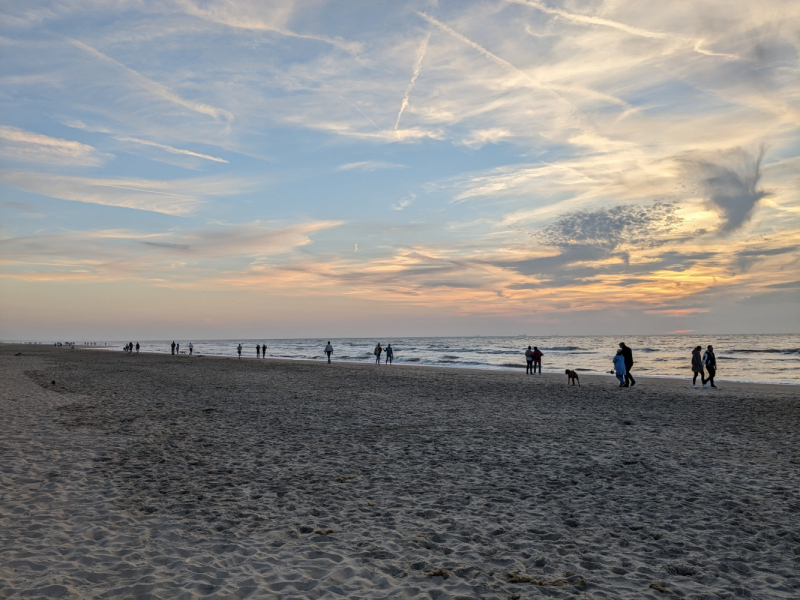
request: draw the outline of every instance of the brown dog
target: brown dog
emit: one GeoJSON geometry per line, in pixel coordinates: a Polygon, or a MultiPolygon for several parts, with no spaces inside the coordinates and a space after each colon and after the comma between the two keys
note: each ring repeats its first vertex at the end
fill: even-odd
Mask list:
{"type": "Polygon", "coordinates": [[[568,369],[564,371],[568,377],[568,384],[569,386],[570,381],[574,387],[575,383],[576,382],[577,382],[580,388],[580,383],[578,375],[574,370],[570,370],[568,369]]]}

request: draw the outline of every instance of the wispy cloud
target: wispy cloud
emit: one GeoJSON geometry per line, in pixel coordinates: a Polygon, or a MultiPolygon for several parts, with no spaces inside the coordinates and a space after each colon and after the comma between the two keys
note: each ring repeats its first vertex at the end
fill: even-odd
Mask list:
{"type": "Polygon", "coordinates": [[[173,104],[218,120],[233,121],[234,117],[229,111],[203,103],[186,99],[175,93],[166,86],[144,76],[116,60],[104,54],[98,50],[76,39],[69,39],[68,42],[99,60],[112,66],[124,72],[130,81],[158,97],[173,104]]]}
{"type": "Polygon", "coordinates": [[[404,168],[405,165],[381,161],[362,161],[360,162],[356,162],[344,164],[337,167],[337,170],[352,170],[371,171],[385,169],[404,168]]]}
{"type": "Polygon", "coordinates": [[[69,166],[85,166],[94,167],[102,165],[113,156],[99,151],[92,146],[75,141],[56,138],[8,126],[0,126],[0,153],[8,159],[36,163],[69,166]]]}
{"type": "Polygon", "coordinates": [[[221,158],[203,154],[183,149],[176,148],[163,144],[151,141],[128,137],[114,137],[119,141],[130,142],[162,149],[170,153],[200,158],[211,161],[222,163],[228,163],[229,161],[221,158]]]}

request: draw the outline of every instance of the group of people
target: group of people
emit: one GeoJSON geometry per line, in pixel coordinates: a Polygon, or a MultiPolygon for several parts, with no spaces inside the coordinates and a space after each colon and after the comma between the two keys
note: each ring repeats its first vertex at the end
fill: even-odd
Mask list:
{"type": "Polygon", "coordinates": [[[378,343],[374,350],[374,354],[376,357],[376,364],[380,364],[381,360],[381,354],[385,352],[385,364],[392,364],[393,360],[393,350],[391,344],[388,344],[384,351],[380,343],[378,343]]]}
{"type": "MultiPolygon", "coordinates": [[[[171,351],[172,355],[179,354],[180,354],[180,344],[173,341],[171,345],[171,351]]],[[[193,354],[193,344],[190,342],[188,345],[189,356],[193,354]]],[[[137,345],[137,351],[138,349],[138,343],[137,345]]]]}
{"type": "Polygon", "coordinates": [[[702,347],[698,345],[692,352],[692,361],[691,361],[693,373],[693,387],[697,388],[696,380],[699,374],[701,380],[702,386],[705,387],[710,383],[710,388],[715,388],[714,379],[716,372],[716,360],[712,345],[708,345],[705,353],[701,356],[702,347]],[[709,377],[705,378],[704,367],[709,377]]]}
{"type": "Polygon", "coordinates": [[[535,345],[532,349],[530,345],[525,353],[526,361],[526,374],[534,374],[536,371],[537,366],[538,368],[538,373],[541,374],[541,361],[543,354],[535,345]]]}
{"type": "MultiPolygon", "coordinates": [[[[256,348],[257,354],[257,358],[266,358],[266,354],[267,346],[266,344],[260,345],[262,344],[257,344],[256,348]]],[[[241,359],[243,348],[240,342],[237,347],[238,358],[241,359]]]]}
{"type": "Polygon", "coordinates": [[[138,354],[140,349],[140,346],[138,342],[134,345],[131,341],[124,346],[124,351],[129,353],[133,353],[135,349],[135,353],[138,354]]]}

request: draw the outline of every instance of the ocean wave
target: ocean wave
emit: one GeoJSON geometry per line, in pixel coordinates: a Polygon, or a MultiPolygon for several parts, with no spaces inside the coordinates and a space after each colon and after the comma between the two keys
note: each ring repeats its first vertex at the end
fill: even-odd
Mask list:
{"type": "Polygon", "coordinates": [[[521,368],[525,366],[524,364],[516,363],[501,363],[501,364],[497,366],[505,367],[516,368],[521,368]]]}
{"type": "Polygon", "coordinates": [[[583,350],[583,348],[571,346],[565,346],[563,347],[558,347],[542,348],[542,350],[553,351],[572,351],[583,350]]]}
{"type": "Polygon", "coordinates": [[[638,349],[638,351],[643,352],[649,352],[647,353],[654,352],[658,352],[662,351],[658,349],[645,348],[641,348],[643,349],[638,349]]]}
{"type": "Polygon", "coordinates": [[[413,357],[415,358],[403,358],[402,361],[405,362],[420,362],[421,359],[419,358],[413,357]]]}
{"type": "Polygon", "coordinates": [[[739,353],[768,353],[791,354],[800,354],[800,348],[796,348],[794,349],[735,349],[729,350],[726,352],[739,353]]]}

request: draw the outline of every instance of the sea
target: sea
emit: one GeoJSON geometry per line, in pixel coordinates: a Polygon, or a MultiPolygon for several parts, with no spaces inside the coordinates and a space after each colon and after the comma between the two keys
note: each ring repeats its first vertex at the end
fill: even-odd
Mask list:
{"type": "MultiPolygon", "coordinates": [[[[672,334],[632,336],[522,336],[341,338],[330,340],[334,348],[333,360],[357,363],[375,363],[374,348],[379,341],[383,347],[390,343],[394,351],[394,365],[417,365],[468,369],[525,370],[524,352],[528,346],[537,346],[543,353],[542,372],[562,372],[567,369],[593,374],[611,375],[612,361],[621,340],[632,348],[635,363],[633,375],[691,379],[691,350],[696,346],[714,345],[718,367],[716,380],[786,384],[800,384],[800,334],[752,335],[682,335],[672,334]]],[[[256,358],[256,345],[266,344],[268,358],[292,360],[325,360],[324,348],[328,339],[263,339],[175,340],[180,346],[180,354],[188,354],[188,344],[192,341],[195,355],[236,356],[238,343],[243,345],[242,358],[256,358]]],[[[139,341],[142,352],[169,353],[172,340],[163,341],[139,341]]],[[[96,347],[122,351],[124,341],[96,347]]]]}

